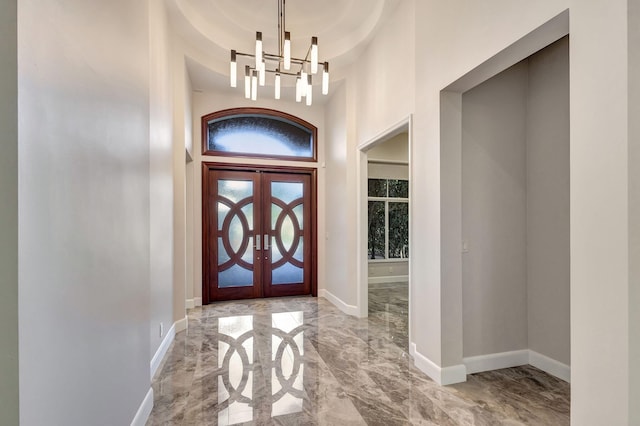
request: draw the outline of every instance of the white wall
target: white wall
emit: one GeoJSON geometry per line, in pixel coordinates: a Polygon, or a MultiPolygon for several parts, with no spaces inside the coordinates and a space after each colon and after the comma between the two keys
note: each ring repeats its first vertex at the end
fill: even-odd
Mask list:
{"type": "Polygon", "coordinates": [[[126,1],[90,2],[71,0],[48,2],[21,0],[18,13],[19,125],[19,242],[20,424],[25,426],[49,424],[86,425],[106,419],[113,424],[130,424],[149,388],[149,328],[150,306],[149,273],[149,44],[147,3],[126,1]]]}
{"type": "Polygon", "coordinates": [[[522,62],[463,94],[462,101],[462,239],[468,241],[469,252],[463,254],[463,299],[463,353],[465,357],[527,349],[527,320],[526,183],[526,109],[528,68],[526,62],[522,62]]]}
{"type": "Polygon", "coordinates": [[[150,194],[149,198],[150,262],[151,307],[150,312],[150,360],[154,356],[167,332],[175,320],[172,306],[174,277],[173,246],[174,213],[173,209],[174,197],[172,185],[173,171],[172,84],[171,68],[166,10],[163,2],[151,1],[149,5],[150,63],[149,75],[150,95],[149,99],[150,117],[149,129],[150,133],[149,153],[150,157],[150,194]],[[160,323],[165,329],[160,335],[160,323]]]}
{"type": "Polygon", "coordinates": [[[596,0],[587,2],[572,0],[571,5],[570,94],[571,170],[571,275],[572,423],[576,425],[629,424],[629,413],[638,401],[630,401],[627,389],[639,383],[630,383],[629,351],[630,311],[636,315],[640,306],[629,306],[629,291],[638,285],[629,279],[629,230],[636,227],[640,218],[629,216],[629,188],[638,181],[630,180],[628,155],[630,146],[629,123],[638,119],[629,115],[634,109],[629,107],[629,52],[636,48],[628,45],[627,9],[629,4],[626,0],[596,0]]]}
{"type": "Polygon", "coordinates": [[[3,59],[0,65],[0,126],[2,130],[0,138],[0,202],[0,342],[0,402],[0,425],[17,425],[19,420],[18,335],[18,148],[17,39],[17,2],[13,0],[1,0],[0,5],[0,55],[3,59]]]}
{"type": "Polygon", "coordinates": [[[350,215],[355,207],[353,188],[346,185],[349,173],[347,155],[349,148],[349,123],[347,113],[347,83],[339,86],[334,85],[334,91],[325,109],[326,140],[326,186],[328,190],[326,194],[326,202],[327,210],[325,214],[326,242],[327,246],[326,261],[326,279],[324,283],[324,289],[347,304],[356,305],[356,288],[352,283],[356,282],[355,267],[355,260],[346,254],[355,252],[356,235],[354,226],[350,226],[350,215]]]}
{"type": "Polygon", "coordinates": [[[526,219],[527,249],[527,278],[528,348],[570,366],[570,258],[569,233],[569,38],[564,38],[534,55],[528,59],[528,85],[526,110],[527,210],[526,219]]]}
{"type": "MultiPolygon", "coordinates": [[[[629,235],[630,282],[636,284],[630,285],[629,294],[629,332],[630,348],[629,401],[640,401],[640,312],[637,308],[640,304],[640,288],[637,284],[640,280],[640,223],[632,218],[640,218],[640,162],[640,121],[632,118],[629,122],[629,155],[628,159],[629,175],[630,226],[629,235]]],[[[640,2],[629,1],[628,23],[629,35],[628,39],[629,67],[628,71],[629,79],[629,117],[640,117],[640,2]]],[[[640,424],[640,404],[629,404],[629,424],[640,424]]]]}
{"type": "Polygon", "coordinates": [[[408,150],[409,146],[408,141],[408,132],[403,132],[375,146],[367,151],[367,157],[369,161],[374,160],[380,160],[409,163],[409,154],[408,150]]]}
{"type": "Polygon", "coordinates": [[[314,168],[318,166],[318,221],[317,225],[318,239],[318,280],[320,289],[325,281],[324,273],[325,245],[323,236],[325,235],[325,220],[323,214],[325,210],[325,170],[320,166],[325,160],[325,128],[324,109],[322,105],[315,104],[311,107],[293,102],[263,98],[256,101],[249,101],[244,98],[244,93],[239,87],[237,92],[231,93],[217,93],[213,92],[193,93],[192,98],[194,163],[194,228],[195,232],[194,245],[194,256],[195,260],[193,290],[194,297],[202,298],[202,199],[201,195],[202,185],[202,170],[200,165],[202,161],[230,163],[280,165],[314,168]],[[318,162],[300,162],[290,161],[206,156],[202,156],[201,123],[201,117],[210,113],[225,109],[238,107],[258,107],[274,109],[302,118],[318,128],[318,162]]]}

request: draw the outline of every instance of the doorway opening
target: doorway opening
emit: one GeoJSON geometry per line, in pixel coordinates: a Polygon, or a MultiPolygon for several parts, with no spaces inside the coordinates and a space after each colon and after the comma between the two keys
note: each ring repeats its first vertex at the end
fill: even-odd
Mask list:
{"type": "Polygon", "coordinates": [[[360,216],[359,239],[359,301],[360,315],[381,324],[388,333],[390,338],[404,351],[409,351],[410,255],[410,166],[410,117],[380,136],[361,146],[360,169],[360,216]]]}

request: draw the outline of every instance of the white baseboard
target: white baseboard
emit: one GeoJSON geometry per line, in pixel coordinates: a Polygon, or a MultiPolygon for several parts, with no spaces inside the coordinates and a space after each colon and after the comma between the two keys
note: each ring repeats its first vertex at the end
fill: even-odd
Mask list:
{"type": "Polygon", "coordinates": [[[531,365],[553,376],[565,381],[570,382],[570,366],[531,350],[520,350],[514,351],[477,356],[464,358],[463,361],[467,369],[467,373],[471,374],[525,365],[531,365]]]}
{"type": "Polygon", "coordinates": [[[360,315],[357,306],[347,304],[339,298],[331,293],[325,289],[320,289],[318,292],[318,296],[326,299],[338,308],[347,315],[356,316],[360,315]]]}
{"type": "Polygon", "coordinates": [[[541,354],[531,350],[529,350],[529,364],[545,372],[569,383],[570,383],[571,373],[571,368],[567,365],[541,354]]]}
{"type": "Polygon", "coordinates": [[[410,343],[410,353],[414,358],[415,366],[440,385],[448,385],[458,383],[465,382],[467,373],[465,365],[462,364],[454,366],[445,367],[441,367],[437,365],[425,356],[418,352],[415,343],[410,343]]]}
{"type": "Polygon", "coordinates": [[[145,426],[148,420],[153,408],[154,396],[153,390],[154,389],[150,388],[142,402],[134,418],[131,423],[131,426],[145,426]]]}
{"type": "Polygon", "coordinates": [[[176,330],[176,326],[175,322],[168,331],[165,336],[162,342],[158,348],[150,363],[150,376],[152,381],[162,361],[175,337],[176,330]]]}
{"type": "Polygon", "coordinates": [[[195,307],[199,307],[202,306],[202,297],[196,297],[192,300],[194,300],[194,303],[195,307]]]}
{"type": "Polygon", "coordinates": [[[518,350],[516,351],[511,351],[463,358],[463,362],[466,367],[468,374],[480,373],[481,372],[513,367],[525,365],[529,364],[529,350],[518,350]]]}
{"type": "Polygon", "coordinates": [[[175,329],[175,333],[178,333],[187,329],[188,327],[188,318],[186,315],[183,319],[179,320],[174,323],[175,329]]]}
{"type": "Polygon", "coordinates": [[[191,309],[195,308],[195,303],[194,299],[186,299],[185,302],[185,308],[187,309],[191,309]]]}
{"type": "Polygon", "coordinates": [[[368,279],[368,284],[387,283],[404,282],[408,282],[408,275],[400,275],[398,276],[389,276],[373,277],[369,277],[368,279]]]}

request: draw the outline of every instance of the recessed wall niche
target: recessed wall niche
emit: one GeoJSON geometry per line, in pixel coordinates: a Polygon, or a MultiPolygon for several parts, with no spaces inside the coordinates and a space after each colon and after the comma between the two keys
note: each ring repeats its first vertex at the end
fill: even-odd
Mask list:
{"type": "Polygon", "coordinates": [[[464,362],[469,373],[518,364],[537,363],[551,373],[568,381],[570,360],[569,237],[569,38],[565,37],[462,94],[462,179],[461,183],[463,352],[464,362]]]}

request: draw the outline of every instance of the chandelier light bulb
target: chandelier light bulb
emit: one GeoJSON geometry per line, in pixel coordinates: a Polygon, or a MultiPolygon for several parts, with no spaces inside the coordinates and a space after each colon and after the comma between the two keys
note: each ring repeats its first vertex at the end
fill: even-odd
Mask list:
{"type": "Polygon", "coordinates": [[[284,66],[285,70],[290,70],[291,66],[291,49],[290,32],[285,32],[284,41],[284,66]]]}
{"type": "Polygon", "coordinates": [[[279,72],[276,72],[275,79],[275,99],[278,100],[280,99],[281,91],[281,76],[279,72]]]}
{"type": "Polygon", "coordinates": [[[316,74],[318,71],[318,41],[317,37],[312,37],[311,48],[311,74],[316,74]]]}
{"type": "Polygon", "coordinates": [[[259,70],[263,60],[262,39],[262,32],[256,32],[255,58],[256,64],[255,68],[259,70]]]}
{"type": "Polygon", "coordinates": [[[250,66],[246,64],[245,69],[245,97],[246,99],[250,99],[251,95],[251,85],[250,66]]]}
{"type": "Polygon", "coordinates": [[[264,86],[265,85],[266,75],[266,64],[264,59],[263,58],[259,72],[259,82],[260,86],[264,86]]]}
{"type": "Polygon", "coordinates": [[[253,70],[252,74],[251,89],[251,99],[256,102],[257,98],[258,78],[258,74],[257,70],[253,70]]]}
{"type": "Polygon", "coordinates": [[[325,62],[323,66],[322,83],[322,93],[323,95],[327,95],[329,90],[329,63],[325,62]]]}
{"type": "Polygon", "coordinates": [[[312,76],[308,74],[307,78],[306,93],[306,105],[311,107],[312,103],[313,91],[312,80],[312,76]]]}
{"type": "Polygon", "coordinates": [[[237,87],[237,70],[236,51],[231,49],[230,75],[230,84],[233,88],[237,87]]]}
{"type": "Polygon", "coordinates": [[[302,86],[300,74],[296,78],[296,102],[301,102],[302,96],[302,90],[301,86],[302,86]]]}

